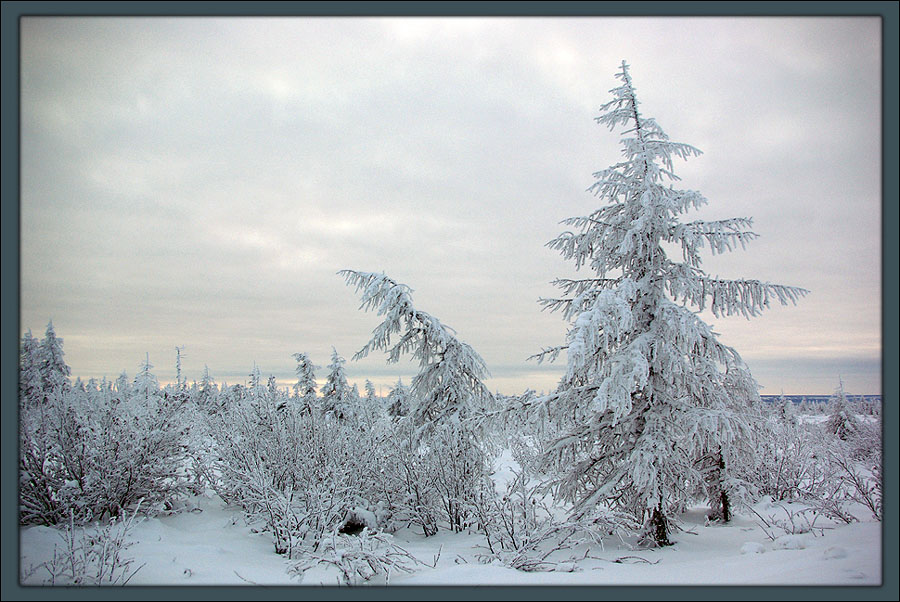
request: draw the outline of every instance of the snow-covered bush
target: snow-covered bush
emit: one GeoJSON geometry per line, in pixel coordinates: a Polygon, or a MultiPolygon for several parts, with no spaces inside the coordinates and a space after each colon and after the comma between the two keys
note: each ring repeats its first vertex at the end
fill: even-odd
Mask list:
{"type": "Polygon", "coordinates": [[[28,582],[39,578],[44,585],[61,586],[126,585],[143,565],[133,568],[134,559],[123,555],[132,544],[130,536],[136,523],[136,512],[129,514],[123,511],[121,515],[106,522],[86,526],[76,524],[74,513],[70,512],[69,519],[59,531],[62,544],[54,546],[52,558],[38,565],[29,567],[23,575],[23,581],[28,582]]]}
{"type": "Polygon", "coordinates": [[[776,502],[819,498],[829,476],[821,428],[817,425],[799,422],[783,416],[779,406],[760,426],[759,443],[754,463],[743,467],[743,474],[756,488],[759,495],[772,497],[776,502]]]}
{"type": "Polygon", "coordinates": [[[559,553],[583,544],[602,544],[603,539],[612,535],[623,537],[633,534],[637,527],[627,516],[617,516],[611,512],[598,509],[593,516],[583,516],[578,520],[558,519],[539,482],[531,482],[525,472],[518,472],[507,485],[504,494],[498,495],[492,482],[481,490],[471,504],[478,530],[484,535],[487,552],[479,558],[484,562],[498,561],[511,568],[529,572],[563,570],[571,570],[571,559],[559,559],[559,553]]]}
{"type": "Polygon", "coordinates": [[[391,535],[383,533],[371,534],[368,528],[364,528],[358,535],[350,536],[333,533],[325,539],[322,546],[317,550],[305,550],[298,561],[290,567],[289,572],[302,578],[305,572],[318,565],[325,565],[337,568],[342,585],[354,585],[377,581],[381,584],[388,585],[392,575],[399,572],[406,573],[413,572],[415,566],[420,563],[415,557],[394,543],[391,535]]]}
{"type": "Polygon", "coordinates": [[[818,512],[838,521],[850,522],[857,519],[852,507],[856,503],[868,509],[874,517],[880,519],[882,510],[881,445],[880,425],[875,422],[858,422],[854,416],[853,428],[843,431],[833,431],[829,423],[805,422],[786,415],[776,404],[763,427],[754,463],[747,465],[741,474],[754,486],[760,495],[769,496],[777,503],[799,502],[811,509],[805,512],[818,512]]]}
{"type": "Polygon", "coordinates": [[[20,399],[20,450],[19,465],[20,523],[52,525],[71,518],[79,523],[113,517],[143,500],[142,511],[153,512],[171,508],[188,490],[186,433],[189,429],[184,410],[185,398],[159,390],[147,361],[135,385],[125,393],[97,384],[72,386],[61,376],[69,373],[58,367],[61,355],[61,339],[53,338],[58,378],[47,378],[37,404],[30,395],[20,399]]]}
{"type": "Polygon", "coordinates": [[[285,393],[270,389],[251,390],[249,397],[210,418],[209,431],[215,442],[217,454],[207,469],[208,480],[225,501],[242,507],[251,522],[257,522],[273,535],[275,552],[289,556],[318,550],[327,537],[338,531],[352,531],[356,528],[389,529],[399,494],[388,442],[393,436],[387,429],[387,420],[376,421],[363,430],[355,421],[358,412],[349,412],[340,417],[330,413],[310,412],[308,403],[289,399],[285,393]]]}
{"type": "Polygon", "coordinates": [[[216,443],[218,457],[208,472],[211,484],[224,501],[242,507],[251,521],[262,521],[264,528],[273,532],[275,552],[290,555],[294,547],[310,539],[312,547],[340,521],[350,496],[348,474],[337,469],[343,452],[343,441],[323,422],[292,405],[278,407],[265,398],[255,402],[246,400],[212,417],[209,430],[216,443]]]}

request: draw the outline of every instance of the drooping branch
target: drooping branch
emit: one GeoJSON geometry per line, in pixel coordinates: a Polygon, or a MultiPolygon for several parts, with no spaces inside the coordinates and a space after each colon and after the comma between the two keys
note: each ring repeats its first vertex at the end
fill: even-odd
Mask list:
{"type": "Polygon", "coordinates": [[[770,307],[772,301],[776,301],[782,305],[796,304],[799,299],[810,292],[803,288],[773,284],[756,280],[739,279],[731,280],[707,277],[703,272],[684,265],[672,264],[673,269],[665,275],[665,288],[675,300],[689,304],[701,311],[709,308],[716,317],[739,315],[749,318],[760,314],[763,309],[770,307]]]}
{"type": "Polygon", "coordinates": [[[696,267],[700,264],[699,251],[705,244],[709,244],[713,255],[735,250],[738,246],[742,249],[746,248],[747,243],[758,238],[757,234],[749,230],[752,226],[752,218],[733,218],[724,220],[712,221],[696,221],[684,224],[679,224],[671,228],[668,239],[681,244],[684,258],[691,266],[696,267]]]}
{"type": "Polygon", "coordinates": [[[350,286],[355,286],[362,298],[361,310],[374,310],[385,319],[373,331],[373,337],[353,358],[365,357],[373,349],[387,351],[389,363],[398,361],[400,356],[407,353],[419,361],[420,371],[413,379],[411,391],[421,401],[414,411],[416,422],[441,421],[456,413],[469,414],[474,404],[490,399],[491,394],[482,381],[489,375],[484,360],[467,344],[458,340],[454,331],[429,314],[416,310],[412,303],[410,288],[393,280],[382,274],[344,270],[339,272],[350,286]],[[400,339],[393,345],[390,339],[396,335],[400,339]]]}

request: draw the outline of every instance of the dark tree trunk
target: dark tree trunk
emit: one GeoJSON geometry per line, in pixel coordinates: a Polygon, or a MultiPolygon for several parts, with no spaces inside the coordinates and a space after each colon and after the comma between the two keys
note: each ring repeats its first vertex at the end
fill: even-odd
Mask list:
{"type": "Polygon", "coordinates": [[[729,522],[731,518],[730,501],[727,492],[723,489],[721,492],[721,508],[722,518],[723,522],[729,522]]]}
{"type": "Polygon", "coordinates": [[[715,521],[729,522],[731,518],[731,503],[727,492],[723,484],[725,472],[725,461],[720,449],[717,454],[713,457],[713,464],[708,469],[707,483],[709,492],[710,510],[708,516],[710,520],[715,521]]]}
{"type": "Polygon", "coordinates": [[[656,545],[660,547],[672,545],[668,537],[669,531],[668,521],[660,505],[653,509],[650,524],[651,535],[656,545]]]}

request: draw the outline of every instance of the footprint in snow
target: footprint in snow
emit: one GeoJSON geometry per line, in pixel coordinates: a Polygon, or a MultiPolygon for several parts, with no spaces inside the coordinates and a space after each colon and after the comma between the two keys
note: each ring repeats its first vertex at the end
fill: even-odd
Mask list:
{"type": "Polygon", "coordinates": [[[847,557],[847,552],[845,548],[838,546],[830,546],[824,550],[823,554],[825,559],[838,559],[847,557]]]}

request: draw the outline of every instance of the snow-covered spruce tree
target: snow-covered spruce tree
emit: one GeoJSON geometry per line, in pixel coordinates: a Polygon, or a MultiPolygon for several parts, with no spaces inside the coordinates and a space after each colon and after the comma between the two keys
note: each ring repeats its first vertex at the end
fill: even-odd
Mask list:
{"type": "Polygon", "coordinates": [[[488,374],[483,360],[471,347],[457,338],[454,331],[429,314],[416,310],[412,303],[410,288],[381,274],[343,270],[339,274],[362,295],[361,309],[374,311],[385,319],[374,329],[372,339],[354,355],[354,359],[365,357],[373,350],[385,350],[389,362],[397,362],[401,355],[408,353],[419,362],[419,371],[412,381],[410,395],[415,401],[398,426],[398,436],[410,443],[400,450],[399,470],[408,494],[407,510],[428,535],[436,533],[435,513],[443,515],[451,529],[459,531],[467,524],[474,497],[486,487],[488,462],[478,433],[465,421],[484,408],[492,396],[481,380],[488,374]]]}
{"type": "Polygon", "coordinates": [[[397,383],[389,393],[387,400],[387,414],[394,420],[401,418],[407,415],[409,411],[409,393],[407,387],[402,383],[402,379],[398,379],[397,383]]]}
{"type": "Polygon", "coordinates": [[[489,374],[483,360],[469,345],[458,340],[454,331],[429,314],[416,310],[412,304],[410,288],[381,274],[344,270],[338,273],[361,294],[363,311],[374,310],[385,319],[374,331],[372,339],[354,355],[354,359],[364,358],[373,350],[379,349],[388,352],[388,362],[397,362],[402,354],[409,353],[419,362],[420,371],[412,381],[411,392],[418,401],[412,411],[416,425],[427,429],[439,423],[466,419],[492,396],[481,380],[489,374]],[[392,346],[390,338],[398,334],[399,340],[392,346]]]}
{"type": "MultiPolygon", "coordinates": [[[[755,238],[749,218],[684,222],[678,216],[708,202],[699,192],[673,189],[673,159],[700,155],[695,147],[670,141],[655,120],[641,115],[627,64],[623,60],[611,101],[602,106],[597,122],[608,127],[624,126],[623,161],[594,174],[596,181],[589,189],[604,205],[587,216],[570,218],[562,222],[574,228],[547,244],[580,267],[594,271],[593,278],[556,280],[566,298],[541,300],[545,309],[560,310],[571,323],[566,345],[544,350],[537,359],[552,359],[565,349],[568,358],[567,371],[554,394],[545,399],[553,414],[566,417],[569,429],[548,449],[547,465],[558,470],[552,483],[558,495],[575,503],[575,513],[587,513],[602,503],[633,511],[645,526],[646,541],[666,546],[671,515],[685,506],[703,478],[697,462],[711,456],[726,476],[733,449],[750,435],[741,406],[758,397],[756,385],[736,350],[719,343],[716,335],[694,310],[710,309],[715,316],[755,316],[772,302],[795,303],[806,290],[749,280],[725,280],[708,276],[701,268],[700,252],[707,243],[714,254],[729,251],[755,238]],[[680,247],[683,262],[671,261],[663,247],[664,242],[680,247]]],[[[712,499],[714,514],[727,499],[712,499]]]]}
{"type": "Polygon", "coordinates": [[[323,411],[339,420],[344,420],[349,417],[351,410],[352,391],[346,378],[344,365],[347,361],[337,353],[333,347],[332,361],[329,365],[329,374],[321,390],[322,398],[321,404],[323,411]]]}
{"type": "Polygon", "coordinates": [[[19,399],[20,407],[30,407],[40,404],[43,400],[43,385],[40,362],[40,341],[33,337],[30,328],[22,338],[20,350],[19,377],[19,399]]]}
{"type": "Polygon", "coordinates": [[[61,396],[67,392],[70,387],[69,378],[71,371],[64,359],[63,340],[57,337],[51,320],[48,324],[44,338],[41,342],[39,350],[39,362],[45,400],[54,396],[61,396]]]}
{"type": "Polygon", "coordinates": [[[317,385],[315,377],[315,371],[318,367],[313,364],[307,354],[298,352],[291,356],[298,362],[295,371],[297,377],[297,381],[293,386],[294,398],[301,403],[306,412],[311,413],[315,405],[317,385]]]}
{"type": "Polygon", "coordinates": [[[829,417],[825,426],[826,431],[831,434],[844,441],[853,438],[859,428],[858,420],[850,406],[850,402],[844,390],[842,379],[840,379],[838,387],[828,402],[829,417]]]}
{"type": "Polygon", "coordinates": [[[132,394],[135,398],[143,401],[144,403],[149,404],[151,397],[155,395],[159,390],[159,383],[157,378],[152,372],[153,366],[149,361],[149,353],[147,353],[144,362],[141,363],[140,369],[134,381],[132,389],[132,394]]]}

